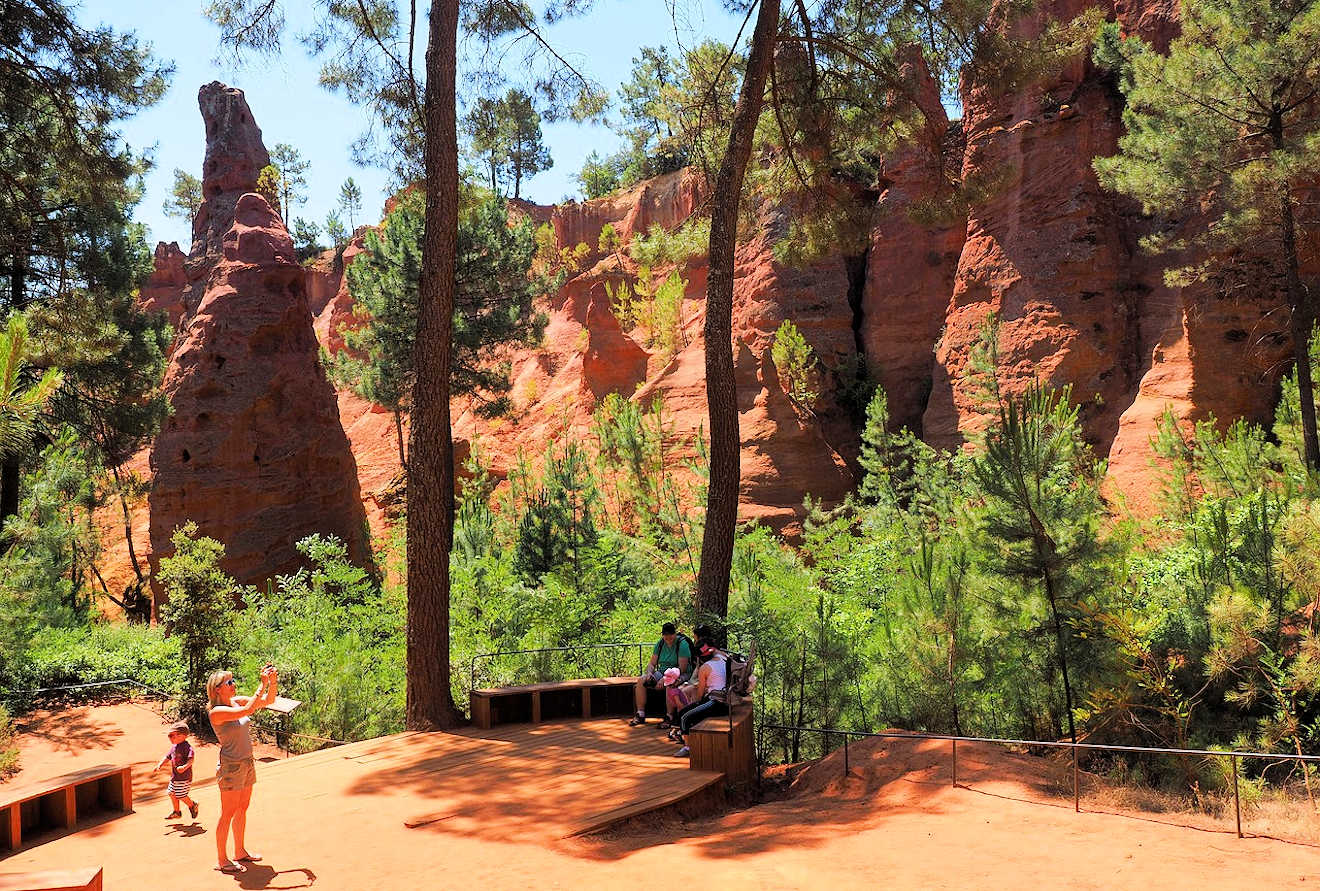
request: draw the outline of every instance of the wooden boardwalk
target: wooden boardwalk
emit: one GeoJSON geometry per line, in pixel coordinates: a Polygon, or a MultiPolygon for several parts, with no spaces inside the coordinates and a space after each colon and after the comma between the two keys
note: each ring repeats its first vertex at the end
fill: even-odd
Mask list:
{"type": "MultiPolygon", "coordinates": [[[[722,774],[689,769],[687,760],[672,757],[675,748],[654,725],[631,729],[623,719],[613,718],[431,733],[403,733],[259,765],[248,829],[255,849],[296,862],[307,838],[317,837],[319,847],[339,837],[348,867],[359,855],[365,838],[393,850],[416,850],[462,842],[547,845],[689,800],[699,801],[722,784],[722,774]]],[[[187,865],[188,888],[234,887],[233,880],[207,870],[214,862],[213,830],[219,802],[214,785],[197,784],[192,795],[203,806],[196,832],[190,819],[162,820],[169,802],[146,787],[137,791],[135,813],[97,823],[72,834],[29,839],[23,849],[0,862],[0,873],[90,865],[104,865],[106,889],[160,888],[162,864],[187,865]]],[[[339,871],[322,862],[313,871],[325,876],[339,871]]]]}

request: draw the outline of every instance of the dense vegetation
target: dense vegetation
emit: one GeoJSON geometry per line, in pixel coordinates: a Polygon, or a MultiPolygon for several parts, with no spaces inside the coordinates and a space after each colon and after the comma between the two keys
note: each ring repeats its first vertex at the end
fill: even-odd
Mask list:
{"type": "MultiPolygon", "coordinates": [[[[761,528],[744,529],[736,545],[729,622],[734,645],[756,640],[761,662],[758,702],[764,722],[871,729],[888,727],[1041,738],[1066,736],[1071,722],[1092,741],[1169,746],[1236,746],[1267,751],[1316,752],[1320,651],[1314,632],[1320,506],[1304,472],[1295,382],[1287,381],[1274,429],[1204,422],[1188,435],[1169,420],[1161,433],[1165,512],[1144,526],[1103,497],[1103,468],[1084,447],[1069,394],[1041,389],[1013,399],[999,394],[992,368],[996,330],[988,326],[980,352],[986,429],[975,452],[938,453],[907,432],[888,432],[884,392],[877,391],[868,408],[863,483],[843,506],[812,509],[800,546],[790,547],[761,528]]],[[[473,666],[477,684],[630,669],[636,650],[591,651],[584,645],[645,639],[663,619],[694,620],[691,591],[701,534],[687,505],[703,496],[700,444],[674,443],[660,402],[646,408],[613,396],[600,405],[590,442],[556,444],[518,464],[505,487],[495,488],[476,454],[459,508],[453,559],[454,696],[463,703],[473,666]],[[566,646],[566,653],[476,659],[483,653],[566,646]],[[667,452],[680,448],[692,457],[684,465],[667,452]]],[[[302,544],[310,566],[263,591],[245,591],[242,619],[231,609],[233,585],[213,569],[219,546],[185,536],[163,578],[173,603],[174,638],[147,628],[93,625],[54,616],[7,672],[6,686],[22,687],[123,676],[178,690],[223,662],[247,678],[271,658],[285,668],[285,689],[308,703],[290,729],[343,740],[402,726],[404,597],[397,582],[379,584],[350,563],[340,543],[313,537],[302,544]],[[207,661],[195,666],[180,657],[179,639],[207,661]],[[188,635],[230,642],[212,651],[188,635]]],[[[797,758],[818,750],[819,740],[770,735],[764,739],[769,757],[797,758]]],[[[1214,789],[1216,774],[1194,773],[1190,780],[1214,789]]],[[[395,579],[404,544],[389,545],[395,579]]]]}
{"type": "MultiPolygon", "coordinates": [[[[1165,746],[1229,746],[1291,753],[1320,752],[1319,512],[1310,363],[1286,377],[1272,427],[1207,419],[1189,430],[1166,418],[1157,444],[1164,492],[1158,517],[1130,519],[1083,438],[1072,393],[1040,385],[1009,395],[998,386],[998,332],[992,320],[971,363],[980,391],[979,433],[969,450],[941,453],[890,423],[885,395],[859,370],[850,398],[865,406],[860,486],[841,506],[809,504],[801,539],[786,543],[762,528],[741,528],[734,545],[725,625],[734,645],[758,644],[762,723],[874,729],[886,727],[1165,746]]],[[[106,623],[98,606],[108,598],[132,619],[143,616],[143,568],[127,591],[111,591],[99,575],[94,511],[141,494],[122,466],[160,424],[166,325],[135,310],[133,292],[148,267],[142,233],[130,220],[143,160],[120,149],[109,124],[159,96],[165,75],[129,37],[66,30],[69,38],[20,20],[15,44],[58,67],[81,53],[103,59],[77,91],[3,68],[4,86],[30,100],[5,106],[4,168],[30,172],[33,195],[0,193],[0,306],[7,320],[0,352],[0,688],[18,709],[36,687],[129,677],[176,694],[181,712],[197,718],[201,679],[222,664],[250,680],[267,660],[280,664],[284,690],[307,703],[290,724],[296,748],[391,731],[406,722],[410,608],[404,523],[382,547],[383,580],[353,565],[339,541],[313,536],[300,544],[308,566],[260,591],[241,588],[218,569],[221,546],[185,526],[157,577],[170,598],[161,627],[106,623]],[[101,126],[69,133],[55,107],[105,106],[101,126]]],[[[589,645],[646,639],[664,619],[694,625],[709,464],[705,441],[676,442],[661,401],[643,405],[614,394],[601,401],[585,442],[563,436],[520,460],[497,487],[475,448],[457,506],[443,594],[453,699],[462,704],[471,684],[631,669],[632,650],[590,650],[589,645]],[[558,647],[550,655],[486,655],[558,647]]],[[[1203,277],[1244,259],[1281,282],[1301,357],[1306,355],[1313,299],[1297,279],[1297,234],[1314,230],[1315,214],[1291,197],[1315,170],[1316,3],[1189,0],[1184,12],[1205,26],[1161,56],[1105,27],[1095,53],[1129,101],[1121,154],[1096,166],[1105,185],[1141,198],[1150,213],[1214,211],[1216,225],[1155,240],[1154,249],[1203,248],[1216,263],[1170,272],[1175,281],[1203,277]],[[1275,27],[1248,35],[1233,24],[1245,15],[1275,27]],[[1243,96],[1205,72],[1259,86],[1243,96]],[[1242,125],[1261,130],[1234,156],[1242,125]]],[[[340,380],[395,412],[403,464],[402,415],[415,409],[416,357],[445,353],[445,386],[507,409],[508,367],[482,361],[494,345],[535,343],[545,325],[534,300],[554,287],[530,275],[570,273],[589,249],[554,252],[547,232],[508,223],[505,204],[466,181],[456,191],[446,336],[417,350],[426,285],[428,212],[421,190],[405,196],[348,274],[364,314],[335,370],[340,380]]],[[[840,2],[819,3],[812,50],[778,52],[766,107],[755,118],[756,159],[746,193],[777,201],[803,187],[834,200],[872,182],[888,151],[923,132],[925,111],[886,92],[921,18],[909,6],[840,2]]],[[[620,154],[590,157],[579,178],[588,198],[691,164],[713,171],[724,156],[748,59],[710,41],[675,57],[647,47],[619,94],[620,154]]],[[[619,323],[664,356],[682,349],[683,262],[712,243],[710,220],[694,219],[675,232],[651,231],[622,246],[609,226],[596,247],[637,270],[609,293],[619,323]]],[[[1005,86],[1076,50],[1089,18],[1013,51],[987,29],[987,3],[954,3],[924,52],[945,94],[972,58],[999,58],[1000,68],[975,72],[1005,86]]],[[[369,71],[354,98],[377,111],[411,182],[425,130],[415,73],[373,69],[359,30],[403,26],[375,6],[378,23],[336,6],[319,36],[321,48],[347,45],[369,71]]],[[[530,94],[514,90],[473,104],[465,126],[484,182],[514,192],[548,162],[530,94]]],[[[780,244],[782,259],[809,258],[826,243],[847,251],[859,222],[842,198],[799,215],[780,244]]],[[[782,384],[805,418],[825,396],[808,343],[788,319],[773,343],[782,384]]],[[[287,216],[304,200],[306,167],[294,146],[278,145],[261,185],[287,216]]],[[[793,760],[819,751],[820,739],[771,732],[761,739],[767,756],[793,760]]],[[[1155,773],[1191,788],[1214,789],[1223,772],[1170,762],[1155,773]]],[[[479,3],[470,28],[486,38],[520,31],[479,3]]],[[[994,186],[949,177],[940,197],[953,207],[994,186]]],[[[194,214],[201,185],[184,174],[177,178],[172,211],[194,214]]],[[[340,191],[350,229],[362,197],[350,179],[340,191]]],[[[304,255],[316,250],[317,226],[293,220],[304,255]]],[[[0,774],[9,763],[6,715],[0,711],[0,774]]],[[[323,77],[347,90],[352,77],[332,62],[323,77]]],[[[325,229],[338,247],[348,234],[338,216],[325,229]]]]}

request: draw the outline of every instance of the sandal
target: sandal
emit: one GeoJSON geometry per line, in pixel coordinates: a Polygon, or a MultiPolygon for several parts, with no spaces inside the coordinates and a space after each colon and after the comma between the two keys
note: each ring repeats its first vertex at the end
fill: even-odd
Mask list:
{"type": "Polygon", "coordinates": [[[646,724],[646,718],[642,715],[635,715],[629,722],[629,726],[640,726],[646,724]]]}
{"type": "Polygon", "coordinates": [[[246,872],[246,868],[240,864],[231,861],[216,867],[217,871],[227,874],[240,874],[246,872]]]}
{"type": "Polygon", "coordinates": [[[241,862],[260,862],[263,858],[259,855],[250,853],[238,857],[237,860],[241,862]]]}

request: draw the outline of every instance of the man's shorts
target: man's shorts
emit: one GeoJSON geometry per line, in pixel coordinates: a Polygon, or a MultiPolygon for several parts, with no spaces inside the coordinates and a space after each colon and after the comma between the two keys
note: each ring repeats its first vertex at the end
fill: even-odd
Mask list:
{"type": "Polygon", "coordinates": [[[217,773],[217,786],[222,791],[239,791],[255,785],[256,775],[253,758],[232,761],[220,761],[217,773]]]}

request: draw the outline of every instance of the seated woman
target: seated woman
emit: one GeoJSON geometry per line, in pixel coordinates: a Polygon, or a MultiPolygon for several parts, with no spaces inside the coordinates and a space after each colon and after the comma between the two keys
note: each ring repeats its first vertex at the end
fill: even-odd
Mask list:
{"type": "Polygon", "coordinates": [[[688,738],[691,728],[707,717],[727,716],[729,712],[725,699],[727,695],[728,668],[725,655],[709,638],[698,641],[698,648],[702,662],[698,672],[693,704],[678,712],[679,734],[682,747],[675,753],[675,757],[687,757],[690,753],[688,738]]]}

